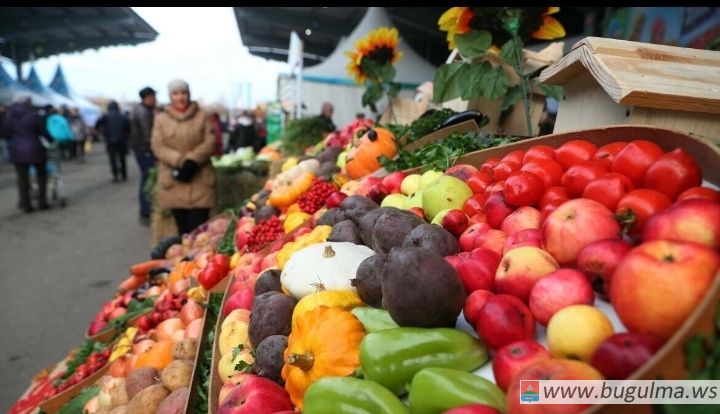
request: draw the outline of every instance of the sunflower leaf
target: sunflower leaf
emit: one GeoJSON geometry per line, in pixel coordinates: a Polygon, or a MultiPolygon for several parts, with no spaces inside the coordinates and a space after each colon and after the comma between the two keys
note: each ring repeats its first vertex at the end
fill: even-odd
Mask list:
{"type": "Polygon", "coordinates": [[[514,43],[512,39],[510,39],[502,45],[500,52],[500,57],[504,60],[514,68],[518,67],[517,62],[517,58],[516,49],[514,43]]]}
{"type": "Polygon", "coordinates": [[[362,97],[362,106],[369,106],[373,112],[377,112],[376,103],[382,98],[383,90],[380,84],[371,83],[367,87],[362,97]]]}
{"type": "Polygon", "coordinates": [[[467,81],[470,75],[470,66],[463,62],[453,62],[455,63],[445,64],[439,67],[435,75],[433,86],[433,99],[435,103],[440,103],[449,101],[462,96],[463,92],[467,85],[467,81]]]}
{"type": "Polygon", "coordinates": [[[491,45],[492,43],[492,36],[488,31],[482,30],[472,30],[463,34],[459,34],[455,36],[455,41],[458,49],[461,55],[467,58],[470,58],[484,54],[491,45]]]}
{"type": "Polygon", "coordinates": [[[545,95],[553,98],[559,101],[561,101],[564,95],[564,91],[563,87],[559,85],[539,84],[539,88],[545,95]]]}
{"type": "Polygon", "coordinates": [[[471,64],[468,76],[468,79],[461,95],[462,99],[467,100],[480,97],[483,95],[483,90],[482,79],[488,71],[492,69],[492,66],[487,62],[479,62],[471,64]]]}
{"type": "Polygon", "coordinates": [[[387,85],[387,95],[390,97],[395,97],[399,94],[401,87],[400,83],[394,82],[389,82],[385,85],[387,85]]]}
{"type": "Polygon", "coordinates": [[[507,93],[509,79],[501,67],[495,67],[484,73],[480,80],[482,87],[482,95],[488,99],[493,100],[498,99],[507,93]]]}

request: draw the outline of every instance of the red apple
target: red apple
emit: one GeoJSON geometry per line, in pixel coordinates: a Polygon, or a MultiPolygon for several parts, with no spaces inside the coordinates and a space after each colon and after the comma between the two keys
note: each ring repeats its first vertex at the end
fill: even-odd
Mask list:
{"type": "Polygon", "coordinates": [[[492,192],[488,197],[485,203],[484,208],[486,215],[488,219],[488,223],[492,228],[499,229],[503,220],[515,210],[512,207],[505,203],[505,198],[503,192],[492,192]]]}
{"type": "Polygon", "coordinates": [[[663,340],[652,335],[635,333],[617,333],[608,338],[600,344],[593,355],[591,361],[591,365],[601,372],[606,380],[624,380],[628,378],[658,351],[664,344],[663,340]]]}
{"type": "Polygon", "coordinates": [[[471,165],[467,164],[458,164],[451,167],[445,171],[445,175],[451,175],[456,177],[463,181],[467,182],[470,177],[479,172],[479,169],[471,165]]]}
{"type": "Polygon", "coordinates": [[[360,184],[355,192],[355,195],[366,197],[369,191],[373,186],[381,184],[382,180],[381,178],[374,176],[366,176],[361,180],[360,184]]]}
{"type": "Polygon", "coordinates": [[[526,246],[541,248],[542,244],[542,235],[539,229],[526,229],[515,233],[507,237],[503,250],[503,255],[514,248],[526,246]]]}
{"type": "Polygon", "coordinates": [[[530,404],[521,404],[520,393],[525,390],[520,389],[521,380],[603,380],[602,375],[590,365],[580,361],[564,359],[541,359],[529,365],[519,372],[508,389],[506,402],[507,414],[579,414],[584,412],[592,405],[588,404],[542,404],[538,405],[530,404]]]}
{"type": "Polygon", "coordinates": [[[502,255],[507,236],[505,234],[502,230],[491,229],[487,231],[478,235],[475,239],[474,248],[485,248],[493,251],[500,256],[502,255]]]}
{"type": "Polygon", "coordinates": [[[493,290],[496,271],[500,262],[500,256],[491,250],[483,248],[478,248],[470,252],[464,252],[457,255],[446,258],[449,263],[456,269],[462,281],[468,295],[478,289],[493,290]]]}
{"type": "Polygon", "coordinates": [[[470,404],[457,407],[453,408],[445,411],[441,414],[501,414],[496,409],[490,406],[482,404],[470,404]]]}
{"type": "Polygon", "coordinates": [[[463,205],[462,209],[467,215],[471,217],[476,214],[482,213],[484,216],[484,205],[487,199],[488,195],[483,192],[475,194],[466,200],[463,205]]]}
{"type": "Polygon", "coordinates": [[[268,379],[256,376],[246,379],[236,386],[227,394],[219,408],[218,414],[247,414],[270,413],[286,410],[293,410],[294,407],[288,394],[283,387],[268,379]]]}
{"type": "Polygon", "coordinates": [[[620,319],[629,331],[652,334],[664,339],[670,338],[698,305],[708,290],[720,267],[720,256],[709,247],[695,243],[654,240],[642,244],[629,252],[622,261],[613,275],[610,290],[611,301],[620,319]]]}
{"type": "Polygon", "coordinates": [[[497,293],[504,293],[515,296],[527,304],[531,290],[536,282],[542,278],[558,269],[559,266],[552,256],[545,251],[535,247],[525,246],[510,250],[503,256],[495,276],[495,289],[497,293]]]}
{"type": "Polygon", "coordinates": [[[467,215],[462,211],[458,209],[452,209],[447,211],[442,218],[441,223],[442,227],[450,232],[457,237],[458,237],[468,228],[469,224],[469,220],[467,215]]]}
{"type": "Polygon", "coordinates": [[[494,183],[494,181],[492,177],[488,171],[480,171],[467,178],[466,182],[471,189],[474,194],[482,194],[486,192],[486,188],[494,183]]]}
{"type": "Polygon", "coordinates": [[[514,377],[527,366],[539,360],[552,358],[550,352],[537,342],[533,340],[521,340],[505,345],[496,352],[493,358],[492,367],[496,384],[505,392],[510,386],[514,377]]]}
{"type": "Polygon", "coordinates": [[[702,244],[716,249],[720,248],[720,203],[702,199],[690,199],[677,203],[668,209],[653,216],[646,222],[643,233],[643,241],[662,239],[693,242],[702,244]]]}
{"type": "Polygon", "coordinates": [[[506,235],[510,236],[520,231],[528,229],[540,229],[541,221],[541,212],[534,208],[529,206],[523,206],[514,211],[503,220],[500,229],[507,234],[506,235]]]}
{"type": "Polygon", "coordinates": [[[395,193],[401,193],[400,189],[402,181],[408,175],[401,171],[396,171],[386,176],[382,179],[381,183],[388,192],[392,194],[395,193]]]}
{"type": "Polygon", "coordinates": [[[423,220],[426,220],[425,213],[424,215],[424,210],[420,207],[413,207],[408,210],[409,211],[415,214],[420,218],[423,220]]]}
{"type": "Polygon", "coordinates": [[[535,333],[535,322],[530,311],[520,299],[510,295],[500,294],[491,297],[478,313],[475,329],[482,341],[491,349],[496,350],[510,343],[521,340],[534,339],[535,333]]]}
{"type": "Polygon", "coordinates": [[[585,246],[597,240],[610,239],[620,239],[621,229],[612,211],[603,205],[593,200],[580,198],[565,202],[550,214],[544,222],[541,229],[543,236],[543,247],[562,265],[574,265],[578,254],[585,246]]]}
{"type": "Polygon", "coordinates": [[[541,212],[541,222],[544,223],[548,216],[560,206],[570,199],[565,199],[559,198],[553,200],[549,202],[544,206],[542,207],[541,212]]]}
{"type": "Polygon", "coordinates": [[[546,326],[552,316],[559,310],[568,306],[581,304],[590,305],[594,304],[594,293],[591,285],[587,278],[581,273],[576,270],[564,268],[556,270],[537,281],[530,292],[529,301],[529,306],[532,313],[536,320],[544,326],[546,326]]]}
{"type": "Polygon", "coordinates": [[[486,223],[478,223],[469,226],[459,237],[459,242],[462,250],[466,252],[472,251],[475,247],[475,239],[480,235],[490,230],[490,226],[486,223]]]}
{"type": "Polygon", "coordinates": [[[632,248],[630,244],[623,240],[611,239],[606,240],[600,240],[589,244],[582,249],[578,255],[577,262],[578,269],[588,277],[594,289],[604,298],[608,297],[613,273],[623,258],[632,248]]]}
{"type": "Polygon", "coordinates": [[[343,200],[348,197],[348,195],[340,191],[335,191],[327,198],[326,202],[326,206],[329,208],[333,208],[338,207],[343,200]]]}
{"type": "Polygon", "coordinates": [[[380,204],[384,198],[389,194],[388,190],[380,183],[371,186],[368,190],[366,197],[372,200],[378,204],[380,204]]]}
{"type": "Polygon", "coordinates": [[[223,315],[226,316],[231,312],[236,309],[244,309],[251,310],[253,302],[254,296],[254,289],[246,288],[238,291],[228,298],[226,300],[223,309],[223,315]]]}
{"type": "Polygon", "coordinates": [[[463,314],[466,321],[473,326],[476,324],[480,309],[481,309],[494,294],[488,290],[480,289],[473,291],[467,298],[463,310],[463,314]]]}

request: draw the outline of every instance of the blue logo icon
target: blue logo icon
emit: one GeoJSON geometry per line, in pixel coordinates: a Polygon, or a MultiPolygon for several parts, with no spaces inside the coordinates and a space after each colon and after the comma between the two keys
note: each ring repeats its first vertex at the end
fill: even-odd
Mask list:
{"type": "Polygon", "coordinates": [[[540,398],[539,393],[539,381],[536,380],[532,381],[521,380],[521,391],[520,398],[522,402],[538,402],[540,398]]]}

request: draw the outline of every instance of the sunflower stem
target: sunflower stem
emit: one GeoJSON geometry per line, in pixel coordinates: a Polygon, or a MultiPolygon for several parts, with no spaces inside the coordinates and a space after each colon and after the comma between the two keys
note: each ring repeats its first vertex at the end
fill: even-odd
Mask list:
{"type": "Polygon", "coordinates": [[[515,69],[520,79],[520,83],[524,106],[526,122],[529,136],[533,136],[532,125],[530,110],[530,98],[528,93],[527,80],[523,68],[522,51],[517,33],[517,31],[513,31],[511,34],[514,46],[516,56],[515,69]]]}

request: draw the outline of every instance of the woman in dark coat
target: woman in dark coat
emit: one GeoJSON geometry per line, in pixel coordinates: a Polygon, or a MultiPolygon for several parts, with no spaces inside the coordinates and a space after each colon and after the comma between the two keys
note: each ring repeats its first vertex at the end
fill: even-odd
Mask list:
{"type": "Polygon", "coordinates": [[[46,199],[47,183],[47,172],[46,168],[47,156],[46,150],[40,139],[40,135],[47,135],[41,117],[31,105],[31,96],[25,93],[18,93],[13,99],[13,103],[7,111],[3,126],[3,136],[9,140],[10,158],[16,169],[19,198],[19,207],[27,213],[34,211],[31,203],[30,194],[29,167],[33,165],[37,173],[39,192],[39,209],[50,209],[46,199]]]}

